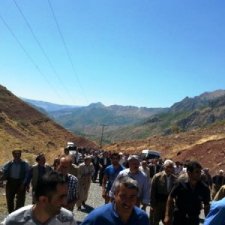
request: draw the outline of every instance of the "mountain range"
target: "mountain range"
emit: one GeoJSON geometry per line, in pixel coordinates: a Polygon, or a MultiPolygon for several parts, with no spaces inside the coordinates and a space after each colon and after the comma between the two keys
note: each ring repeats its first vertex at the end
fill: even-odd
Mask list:
{"type": "Polygon", "coordinates": [[[110,106],[105,106],[101,103],[94,103],[87,106],[80,107],[76,106],[63,106],[47,103],[25,99],[25,101],[37,107],[38,110],[45,110],[45,113],[56,122],[65,128],[72,132],[91,139],[98,142],[102,134],[104,125],[104,136],[103,140],[105,144],[115,142],[141,139],[145,139],[155,135],[166,135],[188,131],[199,128],[203,128],[211,124],[225,120],[225,90],[217,90],[212,92],[206,92],[193,98],[187,97],[180,101],[174,104],[169,108],[152,108],[114,105],[110,106]]]}
{"type": "MultiPolygon", "coordinates": [[[[61,125],[52,120],[53,116],[60,115],[60,119],[67,118],[73,114],[69,110],[76,111],[75,116],[79,115],[80,120],[84,122],[86,127],[92,123],[100,127],[100,133],[96,133],[96,137],[102,136],[104,127],[104,135],[103,139],[108,138],[109,144],[103,143],[103,149],[110,151],[118,151],[126,153],[137,153],[144,149],[155,149],[161,153],[162,158],[170,158],[174,160],[184,161],[188,159],[194,159],[199,161],[205,167],[209,167],[212,173],[216,173],[220,169],[225,169],[225,164],[224,160],[225,152],[225,90],[219,90],[212,92],[207,92],[193,98],[187,97],[168,108],[159,108],[155,109],[141,108],[130,106],[105,106],[100,103],[95,103],[88,106],[78,106],[74,107],[68,106],[54,106],[54,111],[51,103],[44,103],[45,109],[41,108],[41,105],[35,106],[34,102],[27,104],[26,100],[22,100],[13,94],[4,87],[0,86],[0,163],[2,163],[11,158],[11,150],[17,148],[22,149],[24,158],[30,162],[34,159],[35,154],[41,151],[45,153],[50,163],[62,150],[65,146],[66,142],[73,141],[78,147],[98,148],[99,143],[73,133],[61,125]],[[107,137],[111,132],[118,135],[113,141],[112,136],[107,137]],[[103,112],[107,112],[105,116],[103,112]],[[103,122],[108,124],[100,124],[103,122]]],[[[67,123],[72,126],[74,119],[70,119],[67,123]]]]}

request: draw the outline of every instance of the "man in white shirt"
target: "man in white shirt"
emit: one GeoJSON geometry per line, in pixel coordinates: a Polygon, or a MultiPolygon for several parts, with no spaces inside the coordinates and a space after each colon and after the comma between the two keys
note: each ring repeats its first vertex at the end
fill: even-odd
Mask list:
{"type": "Polygon", "coordinates": [[[42,179],[38,182],[37,187],[35,192],[36,204],[32,205],[25,206],[15,211],[7,216],[2,225],[14,225],[19,223],[25,225],[34,225],[38,224],[53,225],[77,225],[77,224],[72,212],[61,207],[66,200],[67,196],[68,186],[66,176],[63,175],[55,171],[51,171],[51,172],[44,175],[42,179]]]}

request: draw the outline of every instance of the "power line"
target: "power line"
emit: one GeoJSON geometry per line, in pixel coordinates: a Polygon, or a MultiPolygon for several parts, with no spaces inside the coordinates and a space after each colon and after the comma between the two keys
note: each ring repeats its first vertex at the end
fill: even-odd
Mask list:
{"type": "Polygon", "coordinates": [[[100,145],[99,143],[100,149],[102,148],[102,144],[103,140],[104,129],[107,125],[104,124],[100,125],[102,126],[101,136],[100,141],[100,145]]]}
{"type": "Polygon", "coordinates": [[[48,0],[48,3],[51,10],[52,15],[56,25],[58,32],[63,44],[65,51],[70,63],[74,74],[77,80],[79,87],[80,85],[81,90],[84,95],[87,102],[88,102],[88,100],[85,92],[83,86],[82,86],[78,76],[75,70],[75,67],[70,53],[68,48],[66,44],[66,42],[62,33],[58,22],[52,6],[50,0],[48,0]]]}
{"type": "Polygon", "coordinates": [[[27,57],[33,65],[37,71],[41,74],[48,84],[54,91],[58,96],[60,98],[61,98],[57,91],[56,90],[51,84],[45,75],[41,70],[37,64],[29,53],[25,48],[18,38],[17,37],[13,31],[9,26],[0,13],[0,18],[3,23],[13,37],[15,39],[17,43],[23,51],[27,57]]]}
{"type": "Polygon", "coordinates": [[[16,7],[20,13],[24,20],[33,37],[41,51],[45,57],[47,61],[50,66],[50,67],[58,80],[60,84],[61,85],[62,85],[66,92],[72,100],[74,99],[62,81],[56,70],[51,61],[46,52],[41,44],[41,43],[35,34],[32,28],[32,27],[25,16],[23,12],[17,3],[16,0],[13,0],[14,3],[16,7]]]}

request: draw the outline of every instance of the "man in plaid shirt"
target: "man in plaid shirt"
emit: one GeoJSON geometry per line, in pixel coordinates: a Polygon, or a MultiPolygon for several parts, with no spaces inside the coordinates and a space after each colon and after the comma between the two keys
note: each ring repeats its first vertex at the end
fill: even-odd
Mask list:
{"type": "Polygon", "coordinates": [[[62,174],[67,176],[68,182],[68,188],[67,201],[63,207],[69,210],[73,211],[74,207],[75,204],[78,198],[78,179],[73,175],[68,173],[70,167],[71,161],[70,156],[64,156],[60,158],[60,162],[58,168],[57,167],[58,172],[61,172],[62,174]]]}

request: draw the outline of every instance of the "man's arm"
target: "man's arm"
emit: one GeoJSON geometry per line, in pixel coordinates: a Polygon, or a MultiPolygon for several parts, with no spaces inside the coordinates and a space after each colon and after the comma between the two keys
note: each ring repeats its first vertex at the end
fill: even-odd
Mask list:
{"type": "Polygon", "coordinates": [[[145,210],[146,210],[147,205],[151,204],[150,203],[150,194],[151,188],[150,183],[146,175],[145,179],[146,177],[143,187],[143,197],[142,202],[143,206],[142,209],[145,210]]]}
{"type": "Polygon", "coordinates": [[[150,198],[150,210],[153,211],[154,209],[154,207],[156,202],[156,198],[157,182],[157,176],[154,175],[152,179],[151,185],[150,198]]]}
{"type": "Polygon", "coordinates": [[[174,204],[174,200],[169,194],[168,200],[167,198],[166,208],[164,220],[164,225],[171,225],[172,223],[172,215],[174,204]]]}
{"type": "Polygon", "coordinates": [[[217,201],[225,197],[225,185],[223,185],[216,194],[216,195],[213,200],[216,201],[217,201]]]}
{"type": "Polygon", "coordinates": [[[205,218],[208,214],[210,209],[210,204],[204,204],[204,210],[205,218]]]}
{"type": "Polygon", "coordinates": [[[102,196],[105,200],[106,196],[106,185],[108,178],[106,174],[104,174],[102,182],[102,196]]]}

